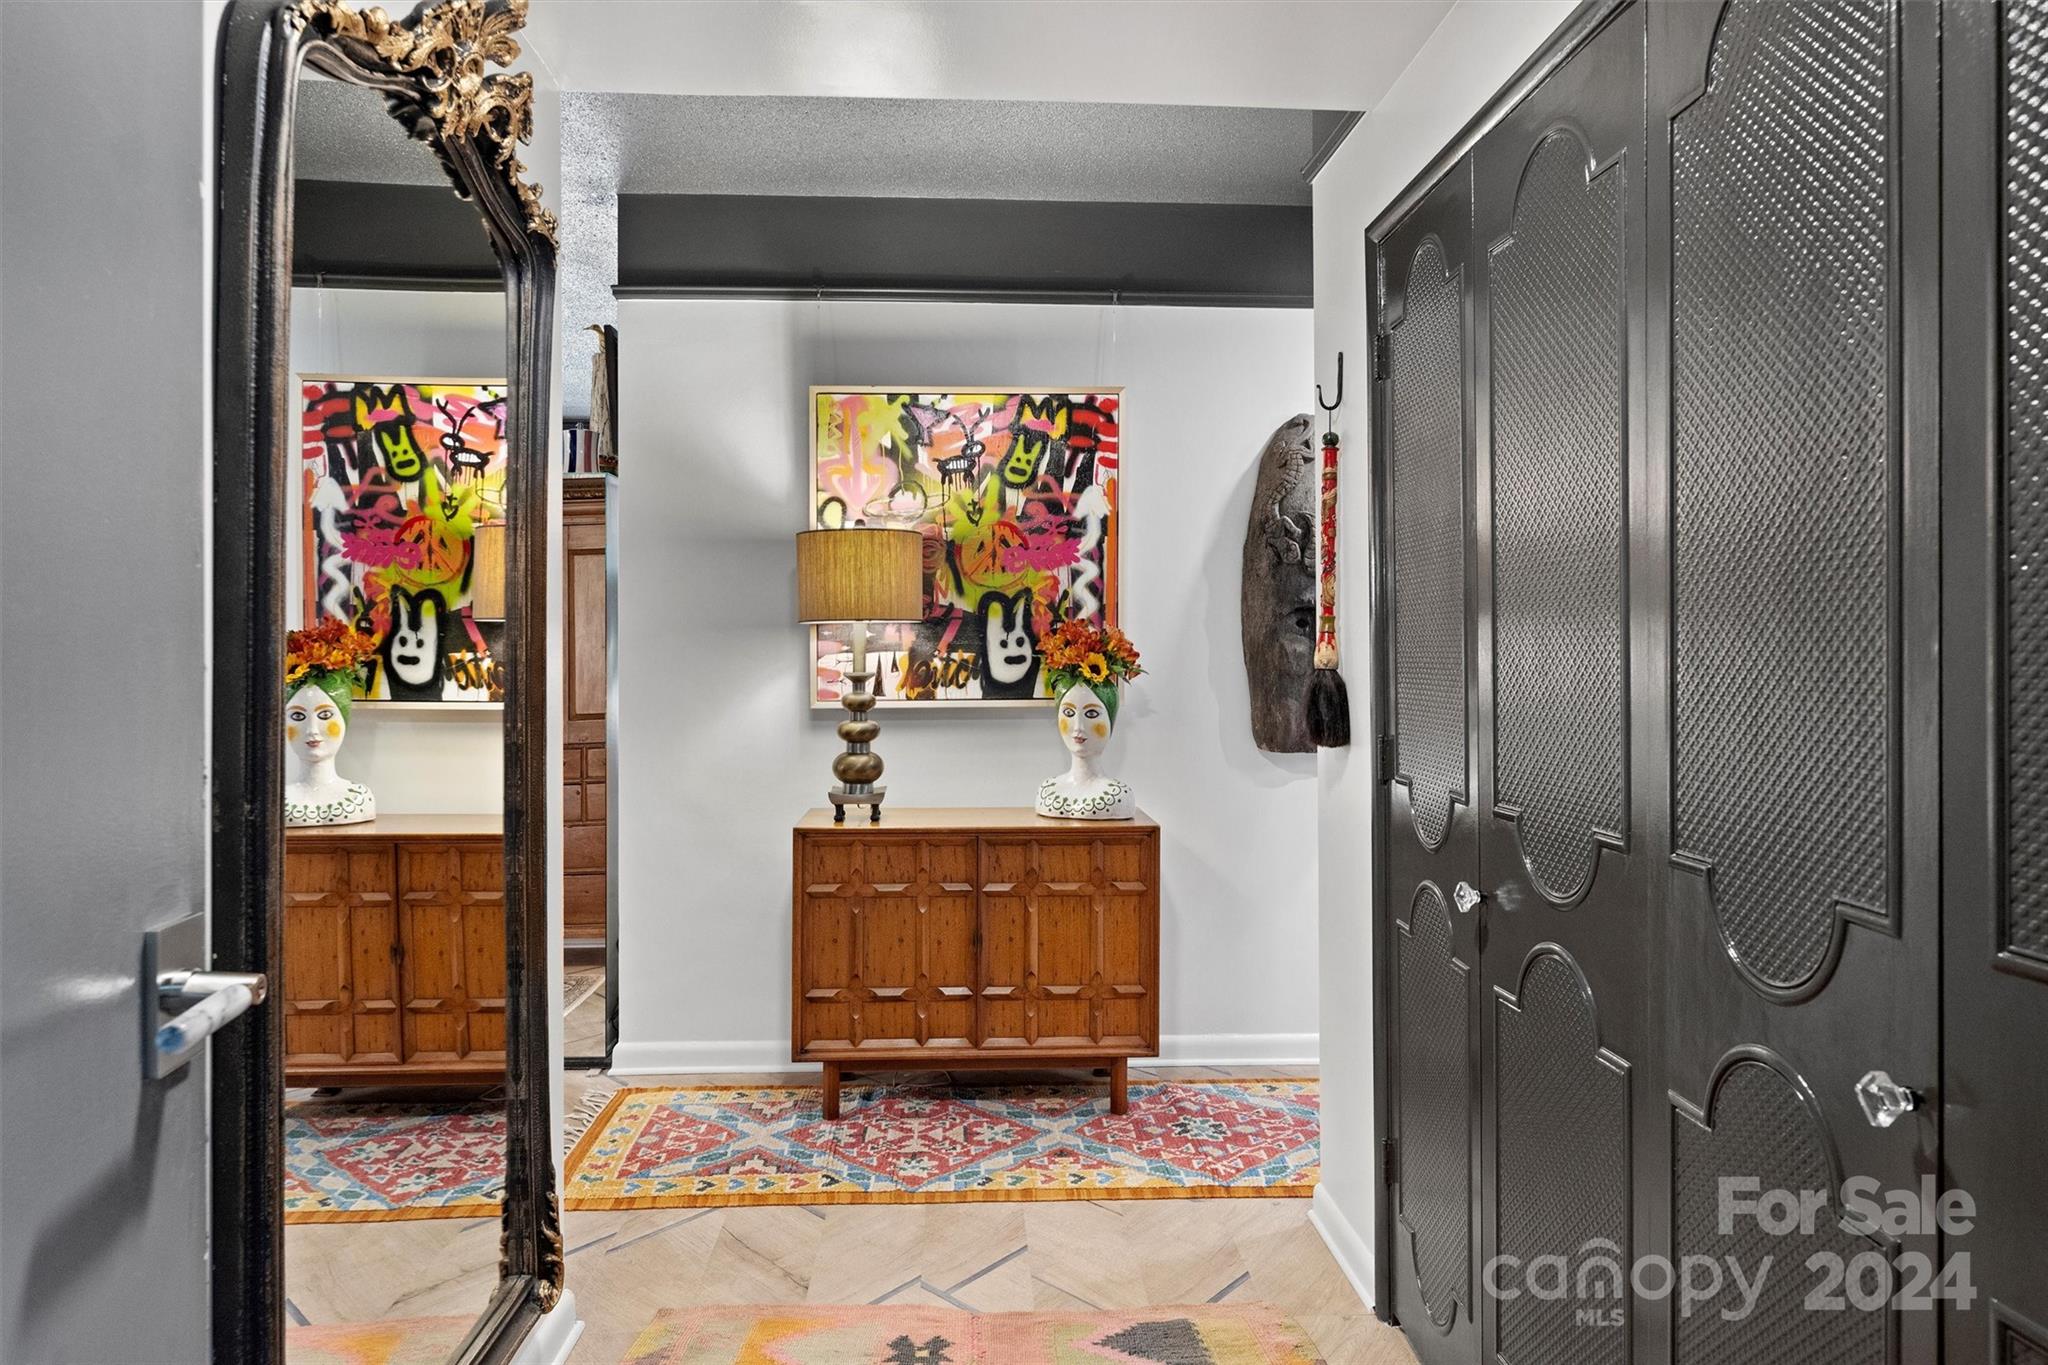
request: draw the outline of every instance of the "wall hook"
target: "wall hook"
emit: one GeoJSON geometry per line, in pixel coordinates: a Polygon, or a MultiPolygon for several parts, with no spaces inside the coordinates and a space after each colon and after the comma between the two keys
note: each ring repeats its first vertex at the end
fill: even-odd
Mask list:
{"type": "Polygon", "coordinates": [[[1344,353],[1340,350],[1337,355],[1337,378],[1336,383],[1337,395],[1334,401],[1324,402],[1322,387],[1319,382],[1316,386],[1316,397],[1318,406],[1326,413],[1333,413],[1341,406],[1344,386],[1344,353]]]}

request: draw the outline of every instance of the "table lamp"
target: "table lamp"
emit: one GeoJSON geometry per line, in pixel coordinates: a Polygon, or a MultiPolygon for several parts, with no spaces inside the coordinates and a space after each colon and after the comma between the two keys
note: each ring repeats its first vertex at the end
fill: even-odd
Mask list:
{"type": "Polygon", "coordinates": [[[836,729],[848,747],[831,764],[840,785],[828,790],[836,824],[844,822],[846,806],[868,806],[871,822],[878,822],[885,789],[876,784],[883,771],[882,759],[871,749],[880,725],[868,715],[877,700],[867,686],[874,675],[867,669],[866,648],[869,624],[920,621],[924,614],[922,535],[915,530],[856,527],[802,532],[797,535],[798,622],[805,624],[846,623],[851,625],[852,666],[841,702],[850,714],[836,729]]]}

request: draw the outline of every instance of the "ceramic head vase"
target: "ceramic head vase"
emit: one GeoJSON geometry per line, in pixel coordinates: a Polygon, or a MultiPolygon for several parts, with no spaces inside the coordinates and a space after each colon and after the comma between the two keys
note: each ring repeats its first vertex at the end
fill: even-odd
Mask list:
{"type": "Polygon", "coordinates": [[[288,767],[284,795],[286,826],[342,825],[373,820],[376,813],[374,796],[365,784],[347,781],[335,770],[335,760],[347,733],[353,687],[361,659],[375,648],[370,639],[338,622],[326,622],[310,630],[292,632],[288,642],[284,735],[288,767]]]}
{"type": "Polygon", "coordinates": [[[1122,679],[1138,675],[1137,654],[1120,633],[1078,623],[1067,623],[1040,642],[1054,697],[1057,729],[1071,759],[1067,772],[1044,780],[1038,788],[1034,809],[1042,816],[1085,819],[1132,819],[1138,814],[1131,785],[1102,773],[1099,763],[1114,734],[1122,679]]]}

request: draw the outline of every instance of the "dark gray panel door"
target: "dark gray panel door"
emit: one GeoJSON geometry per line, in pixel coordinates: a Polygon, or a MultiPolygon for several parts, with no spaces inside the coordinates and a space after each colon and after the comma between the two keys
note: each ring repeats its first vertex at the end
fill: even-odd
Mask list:
{"type": "Polygon", "coordinates": [[[1876,1070],[1923,1092],[1937,1085],[1937,887],[1935,715],[1935,445],[1925,419],[1934,371],[1927,311],[1903,303],[1930,283],[1933,7],[1844,0],[1818,6],[1738,0],[1652,8],[1649,54],[1654,365],[1650,430],[1670,503],[1659,528],[1667,560],[1670,865],[1661,970],[1670,1159],[1652,1158],[1669,1214],[1667,1256],[1735,1258],[1749,1275],[1770,1256],[1768,1286],[1748,1309],[1734,1276],[1688,1312],[1669,1304],[1671,1358],[1686,1365],[1931,1360],[1936,1315],[1889,1308],[1894,1256],[1934,1254],[1931,1236],[1887,1236],[1843,1225],[1842,1181],[1858,1175],[1909,1192],[1936,1150],[1938,1127],[1926,1108],[1880,1129],[1859,1108],[1858,1079],[1876,1070]],[[1776,1236],[1729,1195],[1811,1191],[1827,1203],[1811,1220],[1776,1236]]]}
{"type": "Polygon", "coordinates": [[[1654,855],[1643,843],[1644,810],[1657,785],[1645,710],[1657,694],[1632,675],[1645,651],[1630,593],[1649,576],[1630,572],[1631,495],[1641,487],[1643,225],[1642,6],[1617,15],[1481,142],[1474,153],[1477,575],[1481,904],[1483,1264],[1497,1266],[1482,1316],[1486,1360],[1508,1365],[1621,1365],[1641,1331],[1620,1270],[1645,1242],[1629,1182],[1635,1126],[1657,1120],[1644,1068],[1654,855]],[[1545,1258],[1562,1258],[1564,1293],[1553,1295],[1545,1258]]]}
{"type": "Polygon", "coordinates": [[[206,1056],[164,1081],[143,1079],[143,932],[205,909],[208,877],[206,475],[207,464],[205,226],[211,206],[194,184],[210,152],[200,117],[209,100],[203,6],[190,2],[135,5],[0,5],[0,238],[0,362],[10,400],[0,415],[0,639],[0,831],[0,1117],[0,1361],[195,1364],[210,1358],[206,1056]],[[105,85],[110,62],[123,66],[118,112],[79,118],[81,92],[105,85]],[[80,440],[87,413],[125,434],[80,440]]]}
{"type": "Polygon", "coordinates": [[[1381,795],[1383,950],[1388,968],[1387,1039],[1392,1081],[1390,1113],[1397,1177],[1391,1188],[1393,1310],[1427,1365],[1478,1360],[1476,1189],[1477,1120],[1476,939],[1472,916],[1459,910],[1458,889],[1478,880],[1477,830],[1473,802],[1473,687],[1469,495],[1471,459],[1468,163],[1462,163],[1380,246],[1376,259],[1378,324],[1386,339],[1387,377],[1377,390],[1377,470],[1386,601],[1383,687],[1392,771],[1381,795]]]}
{"type": "Polygon", "coordinates": [[[1944,277],[1944,567],[1945,939],[1943,1161],[1944,1181],[1973,1197],[1975,1226],[1945,1239],[1944,1254],[1967,1262],[1978,1299],[1968,1307],[1952,1306],[1944,1326],[1948,1360],[1956,1365],[2048,1365],[2048,1182],[2039,1160],[2048,1113],[2048,1069],[2039,1064],[2039,1040],[2048,1038],[2048,580],[2048,194],[2048,12],[2035,4],[1949,6],[1943,36],[1944,277]]]}

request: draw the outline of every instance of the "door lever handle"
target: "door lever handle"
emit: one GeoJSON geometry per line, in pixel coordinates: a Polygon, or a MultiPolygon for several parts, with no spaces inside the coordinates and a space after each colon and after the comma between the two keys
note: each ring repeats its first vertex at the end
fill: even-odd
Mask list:
{"type": "Polygon", "coordinates": [[[158,973],[159,1000],[167,1006],[179,1003],[200,1003],[235,986],[246,987],[252,996],[250,1005],[261,1004],[267,998],[267,977],[261,973],[178,970],[158,973]]]}
{"type": "Polygon", "coordinates": [[[197,991],[197,1001],[156,1029],[151,1053],[151,1079],[160,1079],[183,1066],[217,1030],[239,1017],[265,997],[267,984],[263,974],[200,972],[165,973],[158,977],[160,999],[168,1001],[190,1000],[197,991]]]}
{"type": "Polygon", "coordinates": [[[263,973],[227,972],[165,966],[167,962],[188,962],[203,959],[204,916],[195,915],[145,933],[143,985],[147,997],[144,1012],[144,1074],[150,1079],[163,1079],[183,1067],[214,1033],[266,999],[268,982],[263,973]]]}

